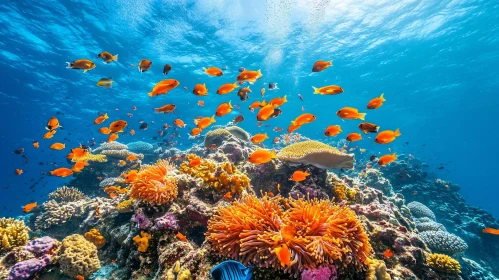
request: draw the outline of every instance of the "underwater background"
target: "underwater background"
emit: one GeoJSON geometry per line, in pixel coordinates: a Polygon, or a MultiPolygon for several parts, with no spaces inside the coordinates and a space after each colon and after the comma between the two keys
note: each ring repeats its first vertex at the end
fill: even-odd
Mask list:
{"type": "MultiPolygon", "coordinates": [[[[391,154],[410,155],[421,161],[429,177],[459,185],[459,192],[467,204],[483,209],[499,219],[497,168],[499,134],[496,121],[499,104],[499,3],[495,1],[293,1],[289,0],[249,1],[146,1],[99,1],[3,1],[0,5],[0,117],[2,121],[0,171],[0,217],[16,217],[23,214],[21,207],[36,200],[41,206],[49,193],[69,182],[73,177],[62,178],[47,175],[49,171],[59,167],[72,167],[65,159],[69,150],[80,145],[97,146],[109,137],[99,133],[93,122],[100,112],[107,113],[111,121],[122,119],[128,122],[127,130],[134,129],[136,134],[123,133],[117,141],[124,144],[139,141],[185,150],[203,142],[203,137],[194,138],[189,136],[195,116],[212,116],[221,103],[230,101],[239,107],[226,116],[217,118],[215,125],[225,125],[241,114],[246,119],[237,125],[251,134],[267,133],[269,137],[265,147],[272,150],[272,139],[283,134],[291,121],[304,112],[313,113],[318,119],[298,131],[304,137],[332,144],[323,129],[332,124],[340,124],[344,132],[335,141],[342,139],[350,132],[357,131],[358,121],[342,121],[334,113],[342,107],[351,106],[368,113],[365,119],[381,126],[381,130],[400,128],[402,136],[388,145],[375,144],[374,136],[348,145],[360,158],[359,147],[368,150],[363,156],[391,154]],[[253,85],[248,101],[242,102],[236,95],[237,90],[227,95],[216,95],[216,88],[225,83],[233,83],[241,67],[260,71],[264,76],[253,85]],[[281,115],[259,126],[254,112],[247,110],[252,101],[285,96],[288,100],[281,115]],[[168,62],[173,68],[166,77],[180,80],[180,85],[167,94],[151,98],[147,94],[156,83],[164,79],[163,67],[168,62]],[[96,69],[86,72],[66,68],[66,62],[87,58],[97,63],[96,69]],[[314,95],[312,87],[339,84],[345,91],[337,96],[314,95]],[[51,140],[42,139],[47,121],[53,116],[58,117],[62,127],[51,140]],[[366,103],[382,93],[387,100],[379,110],[365,110],[366,103]],[[321,73],[311,73],[311,67],[318,60],[332,60],[334,65],[321,73]],[[160,135],[164,123],[172,126],[175,119],[183,119],[188,126],[160,135]],[[107,64],[95,56],[104,50],[119,55],[119,61],[107,64]],[[208,77],[202,68],[211,66],[223,68],[224,76],[208,77]],[[206,83],[210,95],[202,97],[192,94],[193,86],[206,83]],[[176,104],[176,110],[170,114],[157,114],[153,110],[168,103],[176,104]],[[143,59],[152,60],[152,69],[143,73],[137,71],[137,64],[143,59]],[[112,89],[95,86],[101,78],[113,78],[112,89]],[[66,143],[66,150],[59,151],[48,148],[54,142],[66,143]],[[268,83],[278,83],[279,90],[268,90],[268,83]],[[22,157],[12,151],[24,147],[22,157]],[[40,149],[33,148],[33,141],[39,141],[40,149]],[[264,98],[260,94],[260,88],[267,88],[264,98]],[[148,124],[147,130],[139,129],[143,122],[148,124]],[[15,169],[22,169],[24,174],[16,175],[15,169]],[[277,127],[284,128],[279,133],[273,130],[277,127]],[[198,100],[204,101],[204,106],[198,106],[198,100]]],[[[419,200],[416,193],[409,201],[419,200]]]]}

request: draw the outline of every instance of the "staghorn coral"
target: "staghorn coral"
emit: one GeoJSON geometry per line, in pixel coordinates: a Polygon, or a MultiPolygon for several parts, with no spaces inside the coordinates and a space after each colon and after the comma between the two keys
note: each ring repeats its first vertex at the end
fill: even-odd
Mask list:
{"type": "Polygon", "coordinates": [[[30,229],[24,224],[24,221],[18,220],[11,218],[1,218],[0,221],[0,253],[8,250],[14,247],[20,246],[24,246],[28,242],[29,238],[29,233],[28,235],[30,229]]]}
{"type": "Polygon", "coordinates": [[[98,147],[91,152],[93,152],[97,153],[106,150],[124,150],[128,149],[128,146],[124,144],[123,144],[116,141],[109,143],[105,142],[103,143],[98,147]]]}
{"type": "Polygon", "coordinates": [[[71,160],[72,162],[83,161],[87,161],[92,162],[90,161],[103,162],[107,162],[107,159],[105,155],[101,154],[94,154],[88,153],[83,156],[78,158],[74,158],[71,160]]]}
{"type": "Polygon", "coordinates": [[[96,245],[88,241],[82,236],[78,234],[73,234],[63,239],[62,242],[61,253],[59,261],[60,267],[64,274],[75,278],[77,275],[81,275],[88,278],[91,274],[100,269],[100,262],[98,258],[96,245]]]}
{"type": "Polygon", "coordinates": [[[133,204],[135,200],[133,199],[122,200],[116,207],[116,210],[121,213],[131,212],[133,209],[133,204]]]}
{"type": "Polygon", "coordinates": [[[132,142],[126,145],[127,149],[132,152],[137,153],[149,153],[153,151],[154,147],[149,143],[141,141],[135,141],[137,142],[132,142]]]}
{"type": "Polygon", "coordinates": [[[296,275],[302,270],[315,268],[321,265],[328,265],[333,264],[360,269],[368,264],[368,258],[371,253],[371,248],[368,238],[354,212],[346,206],[335,205],[326,200],[285,199],[281,197],[264,197],[260,199],[253,195],[248,195],[226,207],[221,207],[208,223],[207,241],[211,244],[213,252],[224,257],[238,260],[247,265],[254,264],[259,267],[272,267],[296,275]],[[275,253],[275,249],[286,243],[291,253],[291,263],[289,267],[283,268],[275,253]]]}
{"type": "Polygon", "coordinates": [[[435,251],[442,253],[452,254],[460,252],[464,252],[468,247],[465,241],[459,237],[453,234],[443,231],[427,231],[420,233],[421,239],[427,244],[429,248],[435,251]]]}
{"type": "Polygon", "coordinates": [[[452,274],[457,274],[461,273],[461,268],[459,262],[451,257],[443,254],[431,254],[427,256],[426,260],[426,264],[433,269],[442,272],[452,274]]]}
{"type": "Polygon", "coordinates": [[[140,252],[146,252],[149,246],[149,241],[152,237],[149,233],[141,231],[140,234],[140,236],[138,235],[133,238],[134,243],[138,246],[138,249],[136,249],[140,252]]]}
{"type": "Polygon", "coordinates": [[[369,267],[368,272],[367,270],[366,280],[390,280],[391,278],[389,274],[387,273],[387,269],[384,261],[383,260],[379,260],[373,259],[374,260],[370,260],[369,267]]]}
{"type": "Polygon", "coordinates": [[[58,202],[72,202],[85,198],[85,194],[77,189],[77,188],[64,186],[59,188],[52,192],[48,195],[49,199],[52,199],[57,201],[58,202]]]}
{"type": "Polygon", "coordinates": [[[280,160],[298,164],[309,164],[323,169],[342,168],[353,168],[354,158],[353,154],[346,154],[331,146],[317,141],[305,141],[303,142],[295,143],[283,148],[277,155],[280,160]]]}
{"type": "Polygon", "coordinates": [[[416,218],[421,218],[426,217],[431,219],[435,222],[436,218],[432,210],[420,202],[415,201],[407,204],[407,206],[410,210],[412,215],[416,218]]]}
{"type": "Polygon", "coordinates": [[[218,192],[229,191],[234,194],[238,193],[239,194],[250,185],[250,179],[243,173],[238,170],[235,165],[229,162],[217,163],[211,160],[202,159],[200,165],[193,167],[188,166],[190,161],[197,156],[191,153],[187,158],[190,160],[182,163],[179,169],[180,172],[197,178],[201,178],[205,184],[218,192]]]}
{"type": "Polygon", "coordinates": [[[54,200],[50,200],[44,203],[42,207],[43,207],[44,211],[41,215],[36,218],[35,225],[35,229],[46,229],[54,225],[59,225],[65,223],[73,217],[78,217],[83,215],[89,200],[83,199],[74,202],[60,203],[54,200]]]}
{"type": "Polygon", "coordinates": [[[170,202],[177,197],[178,192],[177,185],[177,179],[174,175],[175,168],[168,161],[159,159],[156,164],[147,166],[139,171],[135,180],[131,184],[129,196],[132,198],[141,200],[157,204],[165,204],[170,202]]]}
{"type": "Polygon", "coordinates": [[[214,145],[219,146],[225,141],[229,139],[231,137],[231,133],[228,130],[221,128],[217,129],[215,129],[210,131],[206,133],[204,140],[204,146],[207,147],[214,144],[214,145]]]}
{"type": "Polygon", "coordinates": [[[86,232],[84,236],[86,240],[87,240],[93,243],[97,248],[98,249],[102,248],[106,243],[106,241],[105,239],[97,229],[94,228],[87,232],[86,232]]]}

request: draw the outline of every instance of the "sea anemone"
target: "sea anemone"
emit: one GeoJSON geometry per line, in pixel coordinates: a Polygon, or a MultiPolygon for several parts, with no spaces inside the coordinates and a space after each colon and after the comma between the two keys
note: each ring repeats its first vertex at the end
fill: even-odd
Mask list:
{"type": "Polygon", "coordinates": [[[177,184],[177,179],[174,173],[174,168],[167,160],[158,160],[156,164],[147,166],[137,173],[137,178],[130,185],[130,191],[129,195],[131,198],[145,201],[156,204],[165,204],[175,199],[178,193],[177,184]]]}

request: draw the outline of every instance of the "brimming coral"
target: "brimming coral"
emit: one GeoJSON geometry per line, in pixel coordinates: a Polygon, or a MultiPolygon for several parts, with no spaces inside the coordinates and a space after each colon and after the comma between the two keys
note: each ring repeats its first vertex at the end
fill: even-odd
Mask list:
{"type": "Polygon", "coordinates": [[[211,244],[213,253],[226,258],[238,260],[246,265],[253,264],[259,267],[272,267],[297,276],[303,269],[312,269],[322,265],[339,265],[356,269],[361,269],[368,264],[368,259],[371,254],[371,248],[368,238],[354,212],[346,206],[336,205],[327,200],[308,200],[266,196],[259,198],[253,195],[248,195],[226,207],[220,207],[208,223],[207,241],[211,244]],[[288,268],[282,266],[275,253],[275,248],[280,248],[283,244],[287,245],[291,253],[291,264],[288,268]]]}
{"type": "Polygon", "coordinates": [[[175,168],[168,161],[159,159],[156,164],[147,166],[143,168],[138,172],[137,177],[130,185],[130,191],[129,195],[131,198],[146,201],[152,204],[165,204],[170,202],[177,197],[178,192],[177,185],[177,179],[174,174],[175,168]]]}
{"type": "Polygon", "coordinates": [[[348,203],[352,203],[356,201],[356,197],[359,191],[358,187],[351,188],[349,187],[345,184],[340,183],[336,183],[334,187],[333,188],[333,194],[337,199],[347,201],[348,203]]]}
{"type": "Polygon", "coordinates": [[[170,230],[174,231],[179,230],[179,228],[178,221],[173,213],[168,212],[164,215],[155,219],[154,220],[154,224],[155,224],[153,228],[155,230],[170,230]]]}
{"type": "Polygon", "coordinates": [[[137,211],[132,217],[130,221],[136,223],[136,227],[140,230],[142,230],[149,229],[153,224],[149,218],[144,214],[142,209],[138,209],[137,211]]]}
{"type": "Polygon", "coordinates": [[[72,202],[85,198],[85,194],[76,188],[72,187],[63,186],[58,188],[54,191],[52,192],[48,195],[49,199],[52,199],[57,201],[58,202],[72,202]]]}
{"type": "Polygon", "coordinates": [[[429,254],[426,258],[426,264],[433,269],[442,272],[452,274],[457,274],[461,273],[461,267],[458,261],[449,256],[442,254],[429,254]]]}
{"type": "Polygon", "coordinates": [[[319,266],[319,267],[312,269],[306,269],[302,272],[301,276],[301,280],[336,280],[338,276],[338,274],[336,266],[319,266]]]}
{"type": "Polygon", "coordinates": [[[426,231],[419,234],[421,239],[425,242],[432,251],[435,251],[440,253],[451,254],[463,252],[469,247],[464,240],[457,236],[453,234],[443,231],[426,231]]]}
{"type": "Polygon", "coordinates": [[[73,277],[80,275],[88,278],[91,274],[100,269],[100,262],[98,258],[96,245],[88,241],[82,236],[78,234],[73,234],[63,239],[62,242],[61,253],[59,261],[60,267],[64,274],[73,277]]]}
{"type": "Polygon", "coordinates": [[[149,246],[149,241],[152,237],[149,233],[141,231],[140,234],[140,236],[138,235],[133,238],[134,243],[138,246],[137,250],[140,252],[146,252],[149,246]]]}
{"type": "Polygon", "coordinates": [[[432,219],[433,221],[437,220],[432,210],[430,209],[425,205],[419,202],[415,201],[407,204],[407,206],[410,210],[412,215],[416,218],[420,218],[425,217],[432,219]]]}
{"type": "Polygon", "coordinates": [[[167,271],[167,280],[191,280],[192,278],[190,271],[187,269],[182,269],[181,264],[180,266],[180,261],[176,260],[178,261],[167,271]]]}
{"type": "Polygon", "coordinates": [[[390,280],[391,276],[388,274],[385,262],[383,260],[379,260],[373,259],[374,260],[370,260],[369,267],[368,272],[367,270],[366,280],[390,280]]]}
{"type": "Polygon", "coordinates": [[[20,246],[24,246],[28,242],[29,238],[29,229],[24,223],[24,221],[18,220],[11,218],[1,218],[0,221],[0,253],[8,250],[15,247],[20,246]]]}
{"type": "Polygon", "coordinates": [[[97,229],[94,228],[87,232],[86,232],[84,236],[86,240],[87,240],[93,243],[96,247],[98,249],[102,248],[106,243],[106,241],[105,239],[97,229]]]}
{"type": "Polygon", "coordinates": [[[44,255],[43,257],[39,258],[34,258],[17,263],[11,268],[9,276],[8,275],[7,280],[31,279],[32,276],[46,268],[52,261],[48,255],[44,255]]]}
{"type": "Polygon", "coordinates": [[[340,152],[338,149],[318,141],[305,141],[303,142],[295,143],[281,149],[277,156],[280,160],[296,164],[309,164],[320,168],[327,169],[352,168],[354,163],[354,158],[353,154],[348,154],[340,152]]]}

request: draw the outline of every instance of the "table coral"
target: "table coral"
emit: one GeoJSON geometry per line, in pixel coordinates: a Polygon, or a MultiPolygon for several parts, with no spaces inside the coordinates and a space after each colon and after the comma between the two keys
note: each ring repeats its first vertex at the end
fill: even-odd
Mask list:
{"type": "Polygon", "coordinates": [[[338,149],[318,141],[305,141],[303,142],[295,143],[283,148],[276,156],[281,160],[293,163],[314,165],[314,166],[325,169],[340,168],[353,168],[354,158],[353,154],[348,154],[340,152],[338,149]]]}
{"type": "Polygon", "coordinates": [[[177,197],[178,192],[177,185],[178,181],[174,173],[175,167],[165,160],[158,160],[156,164],[147,166],[143,168],[137,173],[137,177],[131,184],[129,196],[132,198],[146,201],[152,204],[165,204],[170,202],[177,197]]]}
{"type": "Polygon", "coordinates": [[[247,265],[254,264],[260,267],[272,267],[296,275],[301,271],[323,265],[335,264],[360,269],[367,265],[371,250],[368,238],[354,212],[346,206],[335,205],[326,200],[285,199],[281,197],[264,197],[260,199],[252,195],[247,195],[229,206],[219,208],[217,212],[208,222],[207,241],[211,244],[214,253],[227,258],[238,260],[247,265]],[[291,265],[285,268],[281,265],[274,250],[284,244],[288,246],[291,253],[291,265]]]}
{"type": "Polygon", "coordinates": [[[457,274],[461,273],[461,268],[459,262],[451,257],[443,254],[431,254],[427,256],[426,260],[426,264],[433,269],[442,272],[452,274],[457,274]]]}
{"type": "Polygon", "coordinates": [[[91,151],[97,153],[106,150],[119,150],[128,149],[128,146],[124,144],[123,144],[116,141],[109,143],[105,142],[100,145],[100,146],[93,150],[91,151]]]}
{"type": "Polygon", "coordinates": [[[1,218],[0,221],[0,252],[5,251],[11,248],[19,246],[24,246],[29,239],[29,233],[28,235],[30,229],[25,225],[23,221],[19,220],[16,220],[12,218],[1,218]]]}
{"type": "Polygon", "coordinates": [[[106,243],[106,241],[105,239],[97,229],[94,228],[87,232],[86,232],[84,236],[86,240],[87,240],[93,243],[97,248],[98,249],[102,248],[106,243]]]}
{"type": "Polygon", "coordinates": [[[84,193],[77,189],[78,188],[64,186],[59,188],[52,192],[48,195],[49,199],[53,199],[57,201],[58,202],[72,202],[85,198],[85,197],[84,193]]]}
{"type": "Polygon", "coordinates": [[[138,246],[138,249],[136,249],[140,252],[146,252],[149,246],[149,241],[152,237],[149,233],[141,231],[140,234],[140,236],[138,235],[133,238],[134,243],[138,246]]]}
{"type": "Polygon", "coordinates": [[[100,262],[98,258],[96,245],[88,241],[81,235],[77,234],[73,234],[63,239],[62,242],[61,253],[59,261],[60,267],[64,274],[75,278],[77,275],[81,275],[88,278],[91,274],[100,269],[100,262]]]}

